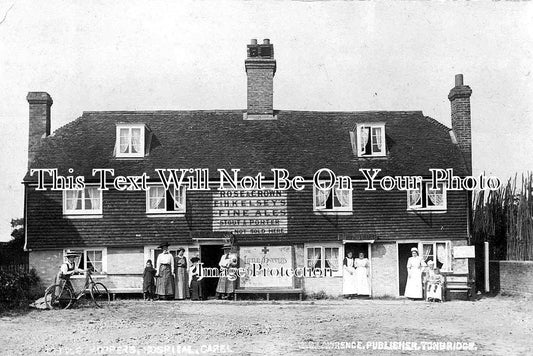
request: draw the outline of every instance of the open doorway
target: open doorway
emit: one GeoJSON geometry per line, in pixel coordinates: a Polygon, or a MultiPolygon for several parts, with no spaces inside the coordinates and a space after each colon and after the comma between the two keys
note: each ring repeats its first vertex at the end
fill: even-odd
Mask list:
{"type": "MultiPolygon", "coordinates": [[[[223,253],[222,249],[223,245],[200,245],[200,258],[204,268],[219,268],[220,259],[223,253]]],[[[218,278],[204,278],[204,282],[203,287],[204,298],[214,297],[216,293],[216,289],[218,282],[218,278]]]]}
{"type": "Polygon", "coordinates": [[[404,295],[408,275],[407,270],[407,263],[408,259],[412,256],[411,248],[418,247],[418,243],[398,243],[398,260],[399,282],[399,295],[402,296],[404,295]]]}
{"type": "Polygon", "coordinates": [[[353,258],[358,258],[360,253],[363,253],[365,258],[370,258],[369,255],[369,244],[367,243],[346,243],[345,246],[345,257],[350,250],[353,254],[353,258]]]}
{"type": "MultiPolygon", "coordinates": [[[[370,247],[370,243],[362,242],[347,242],[344,246],[345,257],[347,256],[348,252],[352,252],[353,258],[358,259],[361,253],[363,256],[361,257],[368,259],[370,264],[369,268],[372,268],[371,264],[370,247]]],[[[369,279],[368,277],[369,291],[369,296],[373,295],[372,294],[372,277],[371,279],[372,274],[368,270],[369,279]]]]}

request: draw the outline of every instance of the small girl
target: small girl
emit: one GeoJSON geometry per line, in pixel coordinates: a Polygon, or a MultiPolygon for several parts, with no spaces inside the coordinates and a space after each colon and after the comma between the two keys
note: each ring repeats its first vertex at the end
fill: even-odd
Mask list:
{"type": "Polygon", "coordinates": [[[189,269],[189,285],[191,292],[191,300],[203,300],[203,292],[202,288],[203,280],[202,282],[203,276],[200,270],[202,266],[199,262],[200,259],[197,257],[192,257],[191,259],[192,265],[189,269]]]}
{"type": "Polygon", "coordinates": [[[151,259],[147,260],[143,275],[143,294],[144,300],[153,300],[155,289],[155,276],[157,271],[153,267],[151,259]]]}

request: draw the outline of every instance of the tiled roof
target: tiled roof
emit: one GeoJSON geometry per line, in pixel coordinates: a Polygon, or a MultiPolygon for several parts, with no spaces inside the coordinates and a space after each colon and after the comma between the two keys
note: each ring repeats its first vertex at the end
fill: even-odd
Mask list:
{"type": "MultiPolygon", "coordinates": [[[[380,175],[418,175],[427,176],[430,168],[453,168],[456,175],[465,175],[466,171],[459,149],[451,140],[447,127],[417,111],[325,112],[293,111],[277,111],[277,120],[259,121],[243,120],[243,111],[239,110],[220,111],[95,112],[85,112],[81,117],[57,130],[53,135],[43,139],[31,168],[58,168],[60,174],[68,174],[67,169],[74,168],[74,175],[84,175],[88,181],[94,168],[115,168],[117,175],[138,175],[144,172],[153,177],[157,177],[154,168],[209,168],[213,176],[218,168],[240,168],[242,173],[255,175],[262,171],[267,177],[271,176],[270,168],[284,168],[289,170],[290,174],[311,177],[318,169],[326,167],[332,169],[336,174],[362,178],[359,168],[382,168],[380,175]],[[118,159],[113,156],[116,131],[115,127],[118,122],[145,123],[154,134],[148,156],[142,159],[118,159]],[[357,123],[386,122],[387,158],[356,158],[352,151],[349,132],[357,123]]],[[[27,174],[25,180],[30,181],[36,179],[27,174]]]]}

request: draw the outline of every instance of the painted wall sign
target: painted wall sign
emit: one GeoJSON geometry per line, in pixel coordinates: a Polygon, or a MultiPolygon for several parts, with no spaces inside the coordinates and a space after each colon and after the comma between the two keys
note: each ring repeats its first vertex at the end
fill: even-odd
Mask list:
{"type": "Polygon", "coordinates": [[[254,247],[240,247],[239,257],[240,259],[239,267],[244,267],[247,271],[246,275],[240,278],[240,288],[267,287],[274,287],[293,288],[293,277],[285,273],[293,267],[292,250],[292,246],[256,246],[254,247]],[[255,273],[250,272],[255,271],[255,273]]]}
{"type": "Polygon", "coordinates": [[[274,234],[287,233],[287,196],[285,191],[251,190],[228,190],[226,191],[216,191],[213,195],[213,231],[228,231],[237,234],[274,234]]]}

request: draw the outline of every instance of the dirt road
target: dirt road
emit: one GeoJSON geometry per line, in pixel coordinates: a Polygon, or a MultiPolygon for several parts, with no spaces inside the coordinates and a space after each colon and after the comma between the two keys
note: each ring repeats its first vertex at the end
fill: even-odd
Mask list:
{"type": "Polygon", "coordinates": [[[370,354],[385,355],[394,354],[415,355],[474,355],[533,354],[533,303],[531,299],[512,297],[484,298],[475,302],[458,301],[439,304],[404,300],[349,300],[249,302],[216,301],[194,302],[146,302],[133,300],[115,301],[109,309],[97,309],[86,307],[62,311],[45,311],[33,310],[25,314],[3,315],[0,319],[0,353],[5,355],[22,354],[26,355],[43,354],[55,355],[78,354],[152,354],[156,355],[189,354],[276,355],[366,355],[370,354]],[[469,350],[456,350],[460,347],[469,350]]]}

